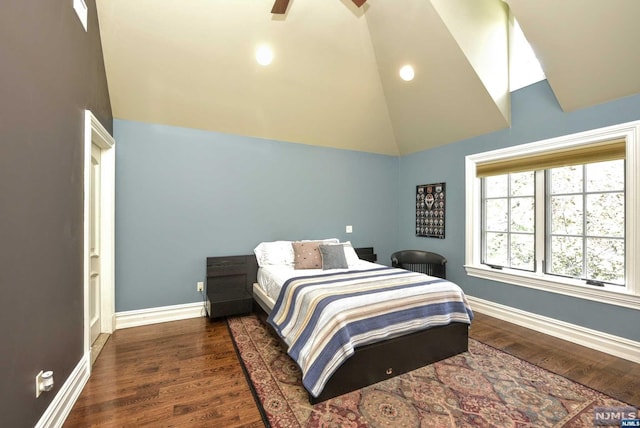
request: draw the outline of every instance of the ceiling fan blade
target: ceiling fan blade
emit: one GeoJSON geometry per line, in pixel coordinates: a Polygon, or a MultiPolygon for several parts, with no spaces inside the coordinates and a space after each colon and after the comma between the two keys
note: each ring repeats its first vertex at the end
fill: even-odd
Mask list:
{"type": "Polygon", "coordinates": [[[271,11],[272,14],[285,14],[289,3],[289,0],[275,0],[273,7],[271,11]]]}
{"type": "Polygon", "coordinates": [[[352,0],[354,4],[358,7],[360,7],[365,3],[366,3],[367,0],[352,0]]]}

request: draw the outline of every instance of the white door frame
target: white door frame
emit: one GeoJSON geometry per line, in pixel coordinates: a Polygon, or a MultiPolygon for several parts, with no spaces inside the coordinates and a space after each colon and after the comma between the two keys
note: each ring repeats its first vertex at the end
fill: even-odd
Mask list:
{"type": "Polygon", "coordinates": [[[101,187],[100,216],[101,240],[100,244],[101,262],[101,332],[111,334],[115,329],[115,165],[115,141],[98,120],[89,110],[85,110],[84,161],[84,246],[83,261],[84,271],[83,275],[84,303],[84,354],[90,357],[91,344],[90,339],[89,292],[89,242],[90,226],[89,209],[91,182],[91,145],[94,144],[101,149],[101,164],[100,173],[101,187]]]}

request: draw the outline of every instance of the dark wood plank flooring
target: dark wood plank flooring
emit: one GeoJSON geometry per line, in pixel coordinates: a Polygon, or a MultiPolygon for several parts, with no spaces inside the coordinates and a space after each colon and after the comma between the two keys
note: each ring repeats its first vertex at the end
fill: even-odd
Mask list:
{"type": "MultiPolygon", "coordinates": [[[[92,375],[63,427],[127,427],[131,426],[176,427],[264,427],[263,423],[237,358],[224,320],[211,322],[203,318],[118,330],[108,341],[93,367],[92,375]]],[[[640,365],[477,313],[471,331],[471,337],[638,407],[640,403],[640,365]]]]}
{"type": "Polygon", "coordinates": [[[630,404],[640,408],[640,365],[623,359],[541,333],[476,312],[470,331],[470,337],[511,354],[529,362],[630,404]]]}
{"type": "Polygon", "coordinates": [[[225,321],[210,322],[205,318],[193,319],[118,330],[108,340],[93,367],[91,376],[63,427],[265,427],[236,355],[225,321]]]}

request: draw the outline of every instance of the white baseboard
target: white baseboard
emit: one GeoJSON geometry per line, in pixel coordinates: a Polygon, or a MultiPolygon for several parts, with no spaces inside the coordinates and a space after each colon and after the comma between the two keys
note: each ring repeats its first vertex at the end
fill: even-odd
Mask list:
{"type": "Polygon", "coordinates": [[[59,390],[54,398],[34,428],[55,428],[62,427],[89,378],[90,374],[90,354],[86,353],[82,358],[59,390]]]}
{"type": "Polygon", "coordinates": [[[203,302],[197,302],[186,304],[176,305],[129,311],[119,312],[115,313],[116,321],[116,329],[121,329],[146,325],[188,319],[206,316],[203,302]]]}
{"type": "Polygon", "coordinates": [[[587,347],[640,364],[640,342],[633,341],[628,339],[554,319],[478,298],[467,296],[469,302],[473,310],[502,320],[587,347]]]}

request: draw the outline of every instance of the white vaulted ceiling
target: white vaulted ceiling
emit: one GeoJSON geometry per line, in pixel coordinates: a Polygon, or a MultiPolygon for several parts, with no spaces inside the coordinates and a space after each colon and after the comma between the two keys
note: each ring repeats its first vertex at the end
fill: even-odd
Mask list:
{"type": "Polygon", "coordinates": [[[640,26],[637,21],[640,14],[640,0],[535,0],[507,0],[523,31],[536,52],[550,84],[563,110],[570,111],[613,100],[640,92],[640,26]]]}
{"type": "Polygon", "coordinates": [[[573,110],[640,92],[640,56],[636,45],[640,38],[640,27],[632,22],[640,13],[640,0],[536,0],[370,0],[360,9],[349,0],[291,0],[286,15],[271,15],[272,0],[96,0],[109,90],[114,118],[185,127],[306,144],[394,155],[416,152],[510,126],[510,96],[508,91],[507,22],[510,7],[540,60],[562,109],[573,110]],[[270,66],[258,66],[253,53],[261,42],[271,45],[275,57],[270,66]],[[406,63],[415,68],[415,79],[409,83],[399,79],[398,70],[406,63]]]}

